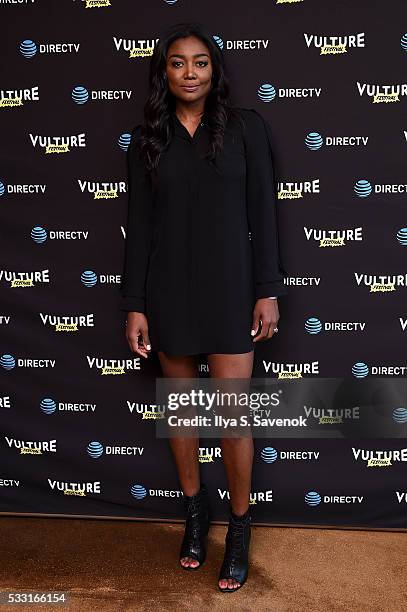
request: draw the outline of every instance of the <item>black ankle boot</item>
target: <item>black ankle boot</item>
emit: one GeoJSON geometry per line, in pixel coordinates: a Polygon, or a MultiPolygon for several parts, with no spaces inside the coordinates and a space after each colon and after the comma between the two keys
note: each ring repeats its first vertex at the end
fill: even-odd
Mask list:
{"type": "Polygon", "coordinates": [[[250,508],[240,517],[235,515],[230,508],[229,515],[229,525],[225,540],[226,545],[224,559],[220,571],[218,580],[233,578],[240,583],[240,586],[229,588],[221,588],[218,583],[219,589],[223,592],[233,592],[238,590],[246,582],[248,574],[248,559],[249,547],[251,536],[251,521],[250,508]]]}
{"type": "Polygon", "coordinates": [[[210,523],[208,501],[207,490],[205,484],[202,484],[200,490],[193,496],[184,496],[184,501],[186,509],[186,516],[184,537],[181,546],[179,558],[180,560],[184,557],[191,557],[200,563],[196,567],[180,565],[183,569],[190,570],[196,570],[203,564],[206,558],[206,538],[209,528],[210,523]]]}

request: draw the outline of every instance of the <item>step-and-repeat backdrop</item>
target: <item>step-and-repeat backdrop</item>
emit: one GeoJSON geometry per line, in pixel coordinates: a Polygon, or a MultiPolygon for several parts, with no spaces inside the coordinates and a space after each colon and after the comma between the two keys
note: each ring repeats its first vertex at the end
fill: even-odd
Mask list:
{"type": "MultiPolygon", "coordinates": [[[[155,384],[162,371],[156,354],[145,360],[131,353],[125,338],[125,314],[118,309],[127,208],[126,152],[132,127],[141,121],[151,53],[164,26],[190,19],[205,22],[223,52],[231,80],[234,104],[259,110],[272,126],[283,262],[287,271],[288,294],[280,299],[279,333],[267,342],[256,344],[253,376],[278,379],[287,375],[319,381],[330,377],[340,382],[331,410],[317,402],[303,404],[300,416],[312,427],[313,436],[281,435],[277,425],[267,438],[256,438],[251,501],[254,521],[273,524],[355,526],[377,528],[407,527],[407,401],[401,384],[407,373],[407,211],[406,188],[407,120],[407,10],[403,1],[392,2],[391,11],[381,2],[360,1],[282,0],[225,3],[158,0],[143,3],[130,0],[0,0],[1,32],[0,112],[1,130],[0,189],[1,226],[0,467],[0,512],[178,520],[183,516],[181,491],[168,440],[156,437],[156,421],[163,416],[163,408],[155,402],[155,384]],[[319,435],[349,420],[351,435],[319,435]],[[376,423],[378,404],[383,429],[357,426],[362,412],[365,423],[376,423]],[[386,395],[386,383],[400,383],[397,392],[386,395]],[[347,380],[353,392],[340,393],[347,380]]],[[[202,439],[199,456],[202,478],[209,486],[215,520],[227,518],[228,492],[219,439],[202,439]]],[[[210,377],[205,354],[198,357],[201,377],[210,377]]]]}

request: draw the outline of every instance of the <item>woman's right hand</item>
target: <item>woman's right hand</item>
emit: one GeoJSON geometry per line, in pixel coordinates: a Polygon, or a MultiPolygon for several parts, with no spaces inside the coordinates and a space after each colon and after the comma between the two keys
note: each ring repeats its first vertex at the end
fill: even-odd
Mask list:
{"type": "Polygon", "coordinates": [[[138,312],[132,311],[127,313],[126,336],[131,350],[146,358],[151,351],[151,347],[148,332],[148,323],[145,314],[138,312]],[[141,336],[141,341],[139,344],[139,336],[141,336]]]}

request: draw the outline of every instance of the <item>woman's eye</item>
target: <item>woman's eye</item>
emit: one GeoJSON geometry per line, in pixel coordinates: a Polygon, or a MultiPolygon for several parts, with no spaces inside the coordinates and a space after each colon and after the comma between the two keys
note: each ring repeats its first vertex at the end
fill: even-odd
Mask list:
{"type": "MultiPolygon", "coordinates": [[[[200,67],[204,67],[208,65],[208,61],[200,60],[201,61],[197,61],[197,64],[201,65],[200,66],[200,67]]],[[[172,61],[172,66],[177,67],[184,62],[180,61],[174,61],[173,63],[172,61]]]]}

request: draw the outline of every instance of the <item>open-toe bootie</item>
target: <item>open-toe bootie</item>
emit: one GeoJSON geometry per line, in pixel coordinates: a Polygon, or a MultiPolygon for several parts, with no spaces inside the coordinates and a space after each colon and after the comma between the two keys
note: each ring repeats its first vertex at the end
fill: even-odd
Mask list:
{"type": "Polygon", "coordinates": [[[235,579],[241,585],[230,588],[221,588],[218,582],[219,589],[223,592],[233,592],[239,589],[247,580],[249,564],[249,548],[251,536],[251,522],[250,507],[243,516],[235,516],[230,507],[228,530],[225,539],[225,552],[223,562],[220,571],[218,581],[231,579],[235,579]]]}
{"type": "Polygon", "coordinates": [[[210,521],[207,488],[203,483],[200,489],[194,496],[184,496],[186,511],[185,529],[180,551],[179,560],[185,557],[191,557],[200,563],[196,567],[180,565],[183,569],[190,570],[196,570],[203,564],[206,558],[206,540],[209,528],[210,521]]]}

